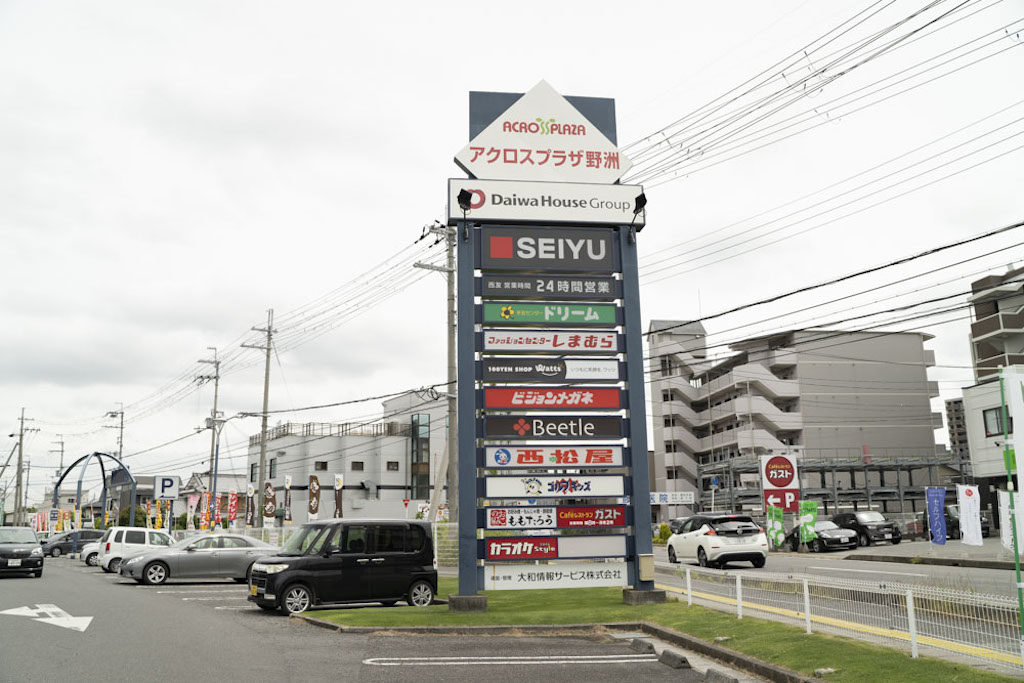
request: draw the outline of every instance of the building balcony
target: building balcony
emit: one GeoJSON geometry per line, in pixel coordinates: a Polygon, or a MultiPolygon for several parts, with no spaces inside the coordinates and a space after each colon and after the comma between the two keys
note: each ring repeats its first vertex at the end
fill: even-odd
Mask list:
{"type": "Polygon", "coordinates": [[[1016,313],[999,313],[980,320],[971,325],[971,332],[972,340],[976,342],[986,339],[1016,335],[1024,333],[1024,312],[1016,313]]]}
{"type": "Polygon", "coordinates": [[[793,349],[789,348],[777,348],[769,352],[768,362],[769,368],[790,367],[796,365],[798,356],[797,352],[793,349]]]}
{"type": "Polygon", "coordinates": [[[731,391],[736,387],[750,385],[752,389],[756,387],[757,393],[776,398],[795,398],[799,396],[799,383],[795,380],[783,380],[778,378],[765,366],[758,364],[746,364],[737,367],[725,375],[714,380],[710,384],[710,394],[726,391],[731,391]]]}
{"type": "Polygon", "coordinates": [[[1005,353],[977,360],[977,377],[979,381],[998,377],[1000,366],[1006,367],[1012,365],[1020,365],[1024,364],[1024,354],[1007,354],[1005,353]]]}

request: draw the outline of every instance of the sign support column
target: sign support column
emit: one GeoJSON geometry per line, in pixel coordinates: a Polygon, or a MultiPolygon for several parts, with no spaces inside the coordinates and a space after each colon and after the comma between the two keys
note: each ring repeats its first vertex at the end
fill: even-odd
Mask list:
{"type": "Polygon", "coordinates": [[[458,504],[460,512],[458,519],[458,556],[459,578],[458,595],[449,597],[450,611],[486,611],[486,597],[478,595],[482,585],[482,573],[477,565],[477,547],[476,420],[475,362],[474,247],[474,232],[464,219],[456,224],[456,239],[458,244],[457,295],[457,314],[458,356],[457,360],[458,446],[458,504]]]}
{"type": "MultiPolygon", "coordinates": [[[[650,518],[650,491],[646,423],[645,386],[638,275],[636,237],[632,227],[622,227],[617,231],[620,246],[626,338],[627,376],[632,488],[630,492],[630,501],[633,507],[633,520],[636,549],[634,560],[628,564],[628,580],[636,589],[623,591],[626,602],[636,602],[641,591],[652,597],[654,593],[654,563],[652,538],[647,528],[650,518]]],[[[644,602],[665,601],[665,593],[659,590],[660,599],[647,597],[638,600],[644,602]]]]}

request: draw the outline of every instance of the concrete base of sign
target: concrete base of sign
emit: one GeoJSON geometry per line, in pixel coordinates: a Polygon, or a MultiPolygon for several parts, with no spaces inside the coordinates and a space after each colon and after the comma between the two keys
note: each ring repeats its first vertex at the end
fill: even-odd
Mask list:
{"type": "Polygon", "coordinates": [[[455,613],[478,612],[487,612],[487,598],[483,595],[453,595],[448,596],[449,611],[455,613]]]}
{"type": "Polygon", "coordinates": [[[627,588],[623,590],[623,600],[625,604],[632,605],[639,605],[664,603],[668,600],[665,590],[639,590],[627,588]]]}

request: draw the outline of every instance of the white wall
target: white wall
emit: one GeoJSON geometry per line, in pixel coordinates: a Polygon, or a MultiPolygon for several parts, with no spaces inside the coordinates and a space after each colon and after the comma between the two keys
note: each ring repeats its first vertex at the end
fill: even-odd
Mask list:
{"type": "Polygon", "coordinates": [[[963,393],[965,419],[970,455],[974,477],[991,477],[1006,476],[1006,471],[1003,456],[1003,448],[995,444],[1004,440],[1002,435],[986,437],[982,411],[1001,407],[999,382],[988,383],[964,388],[963,393]]]}

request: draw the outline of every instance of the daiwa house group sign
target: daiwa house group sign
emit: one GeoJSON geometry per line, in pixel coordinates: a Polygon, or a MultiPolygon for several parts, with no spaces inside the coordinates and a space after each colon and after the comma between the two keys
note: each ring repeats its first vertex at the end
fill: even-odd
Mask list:
{"type": "Polygon", "coordinates": [[[456,227],[458,248],[459,596],[471,596],[485,589],[526,589],[616,586],[653,590],[642,336],[637,275],[636,231],[645,224],[641,187],[616,184],[632,163],[617,149],[613,101],[601,98],[565,98],[543,81],[526,94],[470,93],[470,142],[454,159],[472,177],[449,180],[449,224],[456,227]],[[527,536],[508,536],[510,530],[530,530],[527,536]]]}

